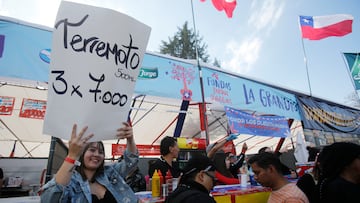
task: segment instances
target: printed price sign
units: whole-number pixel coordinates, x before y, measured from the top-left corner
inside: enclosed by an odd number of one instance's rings
[[[53,136],[66,139],[70,138],[71,130],[74,123],[78,124],[78,131],[85,126],[89,127],[86,134],[95,133],[91,141],[115,139],[116,129],[122,126],[121,122],[126,122],[136,81],[146,49],[151,28],[128,16],[118,12],[108,9],[79,4],[62,0],[54,27],[49,78],[48,103],[44,124],[44,133]]]
[[[12,97],[0,96],[0,115],[11,115],[14,107],[15,99],[16,98]]]
[[[22,103],[21,110],[20,109],[19,117],[27,118],[44,119],[44,117],[46,110],[46,101],[42,100],[26,99],[24,98]]]

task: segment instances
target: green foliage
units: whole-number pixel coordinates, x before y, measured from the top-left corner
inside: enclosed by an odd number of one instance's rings
[[[221,62],[216,58],[215,57],[213,64],[215,67],[221,68],[221,64],[220,66]]]
[[[208,62],[209,56],[207,53],[207,45],[201,41],[204,39],[197,34],[193,30],[188,28],[188,22],[185,22],[182,28],[178,28],[178,30],[173,37],[169,37],[167,42],[162,40],[160,47],[160,53],[164,54],[168,54],[172,56],[181,58],[186,59],[196,59],[196,43],[198,46],[198,54],[199,58],[204,62]]]

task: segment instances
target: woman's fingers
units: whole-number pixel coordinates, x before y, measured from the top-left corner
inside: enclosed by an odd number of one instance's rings
[[[132,137],[133,133],[132,128],[129,123],[125,122],[121,123],[124,125],[122,128],[117,129],[117,131],[116,136],[120,139],[122,139]]]
[[[78,137],[80,140],[88,128],[88,126],[86,126],[83,128],[82,129],[79,134]]]
[[[93,134],[92,134],[85,136],[84,135],[88,128],[88,126],[83,127],[79,133],[77,135],[77,126],[78,125],[74,124],[72,130],[71,138],[72,142],[73,143],[77,143],[77,145],[82,145],[82,144],[87,142],[89,140],[95,135]]]
[[[88,141],[89,140],[94,136],[94,135],[95,134],[91,134],[87,136],[82,139],[82,141],[85,145]]]
[[[77,126],[78,125],[74,124],[72,130],[71,139],[75,138],[76,136],[76,132]]]

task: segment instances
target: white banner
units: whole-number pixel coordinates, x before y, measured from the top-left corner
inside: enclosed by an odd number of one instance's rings
[[[131,101],[136,81],[147,46],[151,28],[128,16],[118,12],[108,9],[62,1],[56,19],[53,35],[49,80],[48,100],[44,124],[44,133],[53,136],[65,139],[70,139],[73,124],[78,124],[78,131],[85,126],[89,127],[86,134],[95,133],[91,141],[99,140],[114,139],[116,131],[127,119]]]

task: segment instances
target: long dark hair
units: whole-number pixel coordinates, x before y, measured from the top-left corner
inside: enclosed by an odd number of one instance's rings
[[[223,175],[229,178],[234,178],[234,177],[226,166],[225,159],[226,161],[227,155],[223,152],[218,152],[216,153],[215,153],[213,161],[217,171]]]
[[[103,142],[99,141],[97,142],[91,142],[86,145],[83,151],[81,156],[80,156],[79,160],[81,163],[82,164],[75,169],[79,172],[83,179],[85,181],[87,178],[84,171],[86,167],[85,168],[84,159],[84,155],[85,153],[90,147],[93,143],[96,143],[99,150],[105,151]],[[104,159],[101,164],[96,170],[96,171],[94,175],[90,181],[90,182],[94,182],[96,177],[100,174],[103,173],[104,169]]]
[[[355,159],[360,156],[360,145],[354,143],[346,142],[337,142],[330,145],[324,147],[319,154],[318,159],[320,166],[320,175],[318,184],[318,188],[320,197],[320,200],[325,200],[326,203],[326,196],[327,188],[330,182],[340,176],[340,175],[347,165],[348,166]]]

